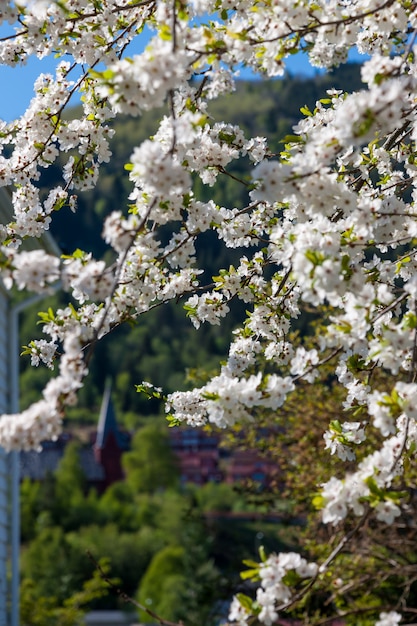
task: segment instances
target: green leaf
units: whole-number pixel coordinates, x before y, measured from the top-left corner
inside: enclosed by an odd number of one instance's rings
[[[32,342],[30,342],[29,346],[26,345],[22,346],[22,352],[20,352],[20,356],[31,354],[32,354],[32,350],[30,346],[34,343]]]
[[[218,134],[219,139],[225,143],[229,145],[231,145],[236,138],[236,134],[232,133],[228,133],[221,131]]]
[[[315,266],[320,265],[323,263],[326,257],[325,256],[322,252],[315,250],[307,250],[305,253],[306,258]]]
[[[384,495],[386,495],[386,499],[390,500],[395,503],[395,504],[400,505],[403,500],[407,497],[408,493],[407,491],[389,491]]]
[[[171,414],[166,416],[166,419],[170,428],[172,427],[176,427],[181,425],[181,421],[177,418]]]
[[[206,392],[201,394],[204,399],[210,400],[214,400],[214,401],[219,399],[219,395],[217,393],[211,392]]]
[[[53,207],[53,210],[57,212],[66,204],[66,199],[64,198],[59,198],[55,203]]]
[[[167,41],[171,41],[172,39],[172,33],[171,28],[166,24],[164,24],[160,27],[159,32],[159,36],[162,40]]]
[[[86,254],[85,252],[78,248],[70,255],[62,254],[61,257],[63,259],[78,259],[82,260],[85,258]]]
[[[88,72],[92,77],[100,80],[109,81],[114,78],[115,74],[116,73],[112,70],[107,68],[107,69],[102,72],[99,72],[90,68],[89,72]]]
[[[289,134],[284,136],[284,138],[280,140],[280,143],[285,143],[283,144],[292,143],[302,143],[305,141],[298,135]]]
[[[237,592],[236,597],[243,608],[249,612],[252,612],[253,602],[253,600],[248,596],[242,593],[238,593]]]
[[[312,500],[312,504],[316,510],[321,510],[324,506],[326,502],[324,497],[321,495],[315,495]]]
[[[403,324],[404,328],[408,329],[413,330],[417,328],[417,318],[416,314],[410,311],[409,312],[408,311],[404,317],[403,322]]]
[[[267,557],[264,546],[262,544],[259,548],[259,552],[260,558],[263,563],[266,562],[267,558]]]
[[[301,113],[306,116],[312,116],[313,114],[307,105],[304,106],[300,108],[300,110]]]
[[[251,569],[240,572],[240,577],[244,580],[255,580],[259,578],[259,568],[257,569]]]
[[[55,321],[55,315],[53,310],[50,306],[47,311],[48,312],[38,312],[38,316],[41,320],[37,322],[40,323],[47,323]]]
[[[330,427],[333,431],[341,434],[342,432],[342,428],[340,423],[339,420],[332,420],[330,423]]]
[[[384,500],[384,493],[381,489],[377,484],[375,480],[372,476],[369,476],[365,481],[365,483],[368,487],[372,495],[376,497],[378,501],[380,501]]]

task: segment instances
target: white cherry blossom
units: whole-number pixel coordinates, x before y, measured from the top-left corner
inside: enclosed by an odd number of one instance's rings
[[[344,392],[339,415],[324,434],[324,446],[350,469],[324,481],[320,493],[323,523],[340,528],[345,518],[372,515],[378,522],[392,524],[404,509],[406,499],[398,489],[407,464],[414,462],[417,439],[417,208],[417,113],[415,100],[417,69],[414,35],[417,24],[416,4],[377,0],[327,1],[191,0],[183,3],[138,1],[40,0],[1,4],[0,18],[10,32],[0,39],[0,62],[11,67],[54,55],[59,63],[54,73],[40,74],[34,85],[34,95],[23,116],[8,123],[0,121],[0,186],[10,188],[13,212],[0,226],[0,271],[4,287],[45,293],[59,281],[74,303],[42,317],[44,336],[26,346],[33,362],[56,370],[36,403],[18,415],[3,415],[0,420],[0,444],[7,450],[38,448],[42,440],[59,436],[66,407],[74,404],[88,371],[86,351],[120,323],[137,320],[150,309],[171,300],[181,302],[195,329],[205,323],[221,325],[235,300],[245,304],[246,319],[234,333],[227,359],[213,378],[200,388],[169,394],[165,406],[174,421],[198,427],[208,423],[222,429],[257,419],[260,412],[278,412],[299,384],[317,384],[326,366]],[[293,126],[293,134],[277,149],[274,137],[249,136],[231,120],[212,119],[210,101],[234,91],[241,66],[260,76],[281,76],[289,56],[303,49],[314,66],[326,69],[344,63],[352,48],[368,56],[362,68],[363,87],[351,93],[331,89]],[[54,221],[57,210],[77,212],[77,193],[95,187],[102,164],[110,160],[111,119],[120,114],[136,116],[165,107],[157,131],[134,148],[128,165],[130,193],[104,220],[102,237],[113,253],[109,264],[85,249],[58,259],[43,251],[38,242]],[[254,615],[267,626],[279,619],[279,604],[291,603],[295,596],[284,572],[313,580],[318,568],[296,553],[272,556],[259,565],[260,584],[254,605],[232,602],[229,619],[245,625]],[[208,278],[197,256],[201,234],[208,232],[238,259]],[[245,202],[214,201],[218,179],[230,175],[243,185]],[[60,184],[42,192],[43,173],[53,165],[61,170]],[[322,322],[317,332],[296,334],[306,312]],[[250,164],[252,181],[234,176],[234,165],[244,158]],[[402,618],[394,611],[381,613],[376,626],[395,626]],[[139,38],[146,26],[151,37],[129,57],[129,43]],[[64,113],[80,94],[83,102],[75,118]]]

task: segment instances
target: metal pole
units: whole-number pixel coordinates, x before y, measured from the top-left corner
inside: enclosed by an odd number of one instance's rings
[[[19,453],[13,450],[10,454],[11,481],[10,485],[11,489],[11,607],[10,612],[11,626],[18,626],[19,622],[19,586],[20,582],[19,565],[20,541],[20,501],[19,486],[20,480]],[[18,312],[15,307],[10,310],[9,324],[10,334],[10,352],[9,356],[10,370],[10,409],[12,413],[17,413],[19,409],[19,367],[18,356],[19,352],[18,333]]]

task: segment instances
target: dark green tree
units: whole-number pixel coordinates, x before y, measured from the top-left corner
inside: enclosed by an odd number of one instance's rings
[[[94,568],[83,550],[75,548],[62,528],[54,526],[42,529],[37,536],[22,553],[21,564],[24,579],[31,579],[35,586],[33,593],[38,598],[54,598],[57,605],[61,604],[73,594],[82,589],[83,582],[92,576]]]
[[[123,466],[126,473],[126,480],[136,492],[152,493],[158,490],[177,486],[179,479],[179,469],[177,460],[171,448],[166,428],[157,424],[150,424],[138,430],[133,439],[131,451],[124,454],[122,458]]]
[[[181,599],[187,583],[184,573],[185,565],[185,551],[183,547],[178,545],[171,545],[165,547],[155,555],[142,579],[138,595],[139,602],[147,608],[168,620],[176,621],[184,617]],[[140,616],[142,621],[154,623],[155,618],[142,611]]]

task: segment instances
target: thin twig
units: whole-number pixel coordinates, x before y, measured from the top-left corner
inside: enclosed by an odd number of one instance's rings
[[[183,621],[173,622],[160,617],[160,616],[134,599],[116,585],[113,582],[102,568],[99,562],[95,558],[88,549],[86,552],[89,559],[91,560],[103,581],[107,584],[114,593],[125,602],[133,605],[146,613],[162,626],[183,626]]]

